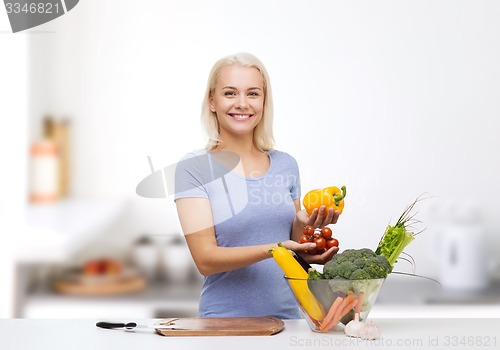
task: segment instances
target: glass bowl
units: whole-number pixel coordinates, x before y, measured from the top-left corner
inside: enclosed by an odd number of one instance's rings
[[[366,320],[370,311],[376,300],[381,287],[385,281],[385,278],[375,279],[354,280],[338,279],[314,279],[316,280],[289,278],[285,276],[288,285],[292,291],[299,306],[301,314],[306,320],[311,330],[315,332],[337,332],[343,330],[343,325],[345,325],[354,318],[355,313],[359,313],[359,321]]]

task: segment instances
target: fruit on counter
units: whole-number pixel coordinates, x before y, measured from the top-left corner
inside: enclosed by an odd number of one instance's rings
[[[269,251],[276,262],[284,272],[286,277],[290,279],[289,284],[295,296],[303,308],[313,320],[321,320],[324,318],[325,314],[323,307],[316,299],[309,289],[307,282],[308,274],[294,257],[291,252],[286,249],[280,242],[277,247],[273,248]]]
[[[342,213],[344,206],[344,199],[346,195],[346,186],[342,186],[340,190],[337,186],[332,186],[321,189],[317,189],[309,191],[304,197],[303,204],[309,216],[315,208],[319,209],[323,205],[325,205],[327,210],[331,208]]]
[[[117,260],[109,258],[103,258],[99,259],[92,259],[85,262],[83,266],[83,275],[93,276],[112,275],[116,275],[120,274],[123,270],[122,263]]]
[[[325,253],[329,249],[333,247],[338,247],[339,243],[337,239],[332,237],[332,230],[328,227],[324,227],[320,229],[315,229],[310,225],[306,225],[303,230],[303,234],[300,238],[299,243],[307,243],[312,242],[316,244],[316,248],[311,251],[306,252],[312,255]]]

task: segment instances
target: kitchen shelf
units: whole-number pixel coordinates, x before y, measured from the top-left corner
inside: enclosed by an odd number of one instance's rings
[[[62,200],[52,204],[28,204],[25,211],[25,222],[20,224],[19,230],[16,234],[15,254],[17,262],[61,262],[68,258],[80,247],[94,238],[111,223],[118,218],[124,209],[126,202],[117,200],[79,200],[71,199]]]
[[[496,305],[500,307],[500,281],[493,280],[486,288],[480,289],[458,289],[442,288],[438,283],[415,277],[397,278],[393,278],[390,275],[380,290],[377,300],[378,305],[388,304],[392,305],[396,304],[417,305],[483,305]]]
[[[94,297],[84,297],[56,294],[49,290],[38,290],[27,295],[22,318],[89,318],[112,319],[189,317],[197,317],[199,294],[201,287],[200,282],[196,282],[180,284],[158,283],[151,284],[142,292],[126,295]],[[429,302],[424,299],[415,300],[388,299],[390,291],[406,294],[406,288],[412,285],[400,285],[404,283],[392,283],[385,293],[381,293],[370,314],[370,318],[497,318],[500,313],[500,301],[491,298],[481,299],[481,295],[493,295],[500,286],[497,282],[490,290],[479,293],[474,304],[463,300],[455,299],[456,293],[450,293],[450,299],[442,298],[435,302]],[[421,293],[418,289],[409,294],[416,294]]]
[[[106,296],[80,296],[57,294],[48,289],[35,291],[27,295],[22,317],[29,318],[124,318],[132,317],[137,318],[196,317],[198,310],[198,302],[201,285],[197,282],[179,284],[163,283],[153,283],[141,292],[131,294]]]

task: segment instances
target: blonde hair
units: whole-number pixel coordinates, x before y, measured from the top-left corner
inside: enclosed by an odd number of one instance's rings
[[[268,74],[262,62],[256,57],[248,53],[237,53],[220,59],[215,63],[210,72],[208,80],[207,86],[202,105],[201,120],[205,131],[208,137],[207,150],[216,150],[221,148],[222,142],[219,137],[219,127],[216,113],[211,111],[209,102],[211,97],[214,92],[219,72],[222,68],[232,65],[255,68],[261,73],[264,84],[264,106],[262,119],[259,124],[255,127],[253,139],[254,145],[263,152],[268,152],[272,151],[274,144],[273,129],[273,103],[270,82]]]

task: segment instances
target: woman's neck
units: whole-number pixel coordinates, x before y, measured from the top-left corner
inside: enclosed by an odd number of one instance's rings
[[[254,144],[252,135],[248,136],[234,137],[223,137],[223,141],[221,150],[237,153],[240,157],[244,158],[257,155],[263,152],[257,148]]]
[[[238,155],[240,159],[239,165],[235,168],[235,172],[248,177],[257,177],[265,173],[269,169],[270,163],[268,155],[264,152],[258,149],[254,144],[252,139],[248,140],[243,138],[238,139],[230,138],[223,138],[223,142],[221,151],[225,151],[232,152]]]

